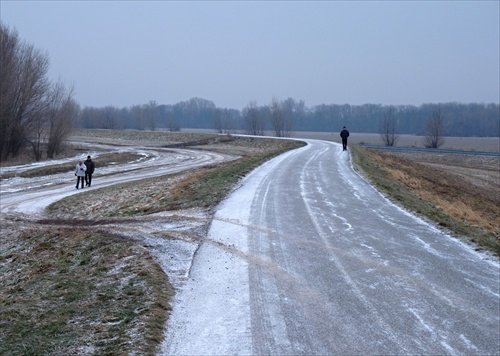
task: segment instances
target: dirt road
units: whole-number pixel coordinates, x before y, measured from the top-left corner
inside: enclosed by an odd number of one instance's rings
[[[18,177],[2,180],[0,193],[2,214],[15,212],[32,215],[38,213],[51,203],[70,195],[96,188],[100,188],[124,182],[173,173],[223,161],[230,156],[217,153],[197,150],[177,149],[146,148],[130,146],[117,146],[92,144],[93,148],[108,152],[132,152],[144,157],[136,161],[116,166],[98,167],[94,175],[92,187],[81,190],[74,189],[76,181],[72,172],[64,173],[33,178],[22,178]],[[36,167],[36,165],[24,165],[15,167],[6,167],[2,169],[3,173],[18,172]],[[62,161],[54,161],[46,164],[54,164],[64,162],[76,162],[75,158]],[[98,155],[91,155],[98,160]]]

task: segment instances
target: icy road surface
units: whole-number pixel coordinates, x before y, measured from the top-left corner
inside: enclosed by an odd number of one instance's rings
[[[131,152],[144,157],[130,163],[113,166],[99,167],[99,152],[88,151],[96,164],[96,168],[92,182],[93,187],[75,190],[76,180],[74,173],[74,168],[69,172],[33,178],[22,178],[18,177],[2,180],[0,187],[0,203],[1,213],[21,213],[29,215],[40,214],[46,206],[67,196],[91,189],[104,187],[125,182],[173,173],[223,161],[229,159],[235,159],[226,155],[200,150],[151,148],[125,146],[121,147],[95,144],[91,144],[92,148],[98,147],[106,152]],[[45,165],[59,164],[68,162],[69,167],[75,167],[78,160],[84,160],[85,154],[71,159],[57,160],[26,165],[1,168],[3,173],[19,172]]]
[[[500,355],[500,272],[498,263],[389,202],[352,169],[348,152],[343,152],[338,144],[322,141],[307,140],[308,146],[282,155],[253,171],[242,184],[218,209],[207,239],[196,252],[187,279],[179,287],[161,352],[171,355],[300,355],[422,354],[431,355]]]

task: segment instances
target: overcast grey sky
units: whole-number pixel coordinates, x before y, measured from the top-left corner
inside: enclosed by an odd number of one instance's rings
[[[111,106],[126,107],[154,100],[159,104],[172,104],[198,97],[213,101],[217,107],[241,109],[254,99],[258,105],[268,105],[273,98],[304,100],[307,107],[322,104],[414,104],[448,102],[500,102],[500,46],[499,1],[284,1],[18,1],[0,0],[1,22],[17,30],[21,39],[46,52],[50,59],[50,78],[75,85],[75,99],[83,106]]]

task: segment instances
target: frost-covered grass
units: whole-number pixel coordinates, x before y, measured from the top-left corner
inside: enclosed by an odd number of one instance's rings
[[[13,233],[10,239],[0,241],[0,354],[13,355],[127,354],[131,353],[154,354],[155,344],[162,340],[164,324],[170,309],[169,298],[173,292],[168,287],[168,279],[145,249],[128,240],[103,234],[80,226],[59,228],[39,226],[17,234]]]
[[[153,131],[145,130],[111,130],[89,129],[74,129],[72,133],[72,139],[78,139],[87,142],[112,142],[118,144],[126,145],[131,143],[136,144],[154,145],[156,146],[186,143],[192,144],[198,142],[206,143],[210,141],[216,141],[221,139],[221,135],[215,134],[194,133],[186,132]]]

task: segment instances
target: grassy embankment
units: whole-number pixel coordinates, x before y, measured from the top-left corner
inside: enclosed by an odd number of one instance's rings
[[[472,186],[462,178],[453,174],[384,152],[370,150],[355,146],[351,146],[351,152],[355,166],[381,191],[398,204],[440,226],[456,236],[475,244],[477,250],[486,250],[500,256],[500,226],[499,222],[498,193]]]
[[[104,233],[97,223],[100,218],[126,223],[126,219],[166,210],[189,208],[208,208],[216,206],[243,176],[265,161],[290,149],[302,146],[302,143],[281,140],[212,138],[205,140],[195,140],[189,135],[183,140],[199,145],[208,144],[210,148],[227,152],[236,151],[243,156],[236,160],[184,173],[148,179],[102,189],[97,189],[66,198],[50,206],[48,220],[35,222],[25,221],[18,217],[3,222],[0,252],[0,354],[127,354],[131,353],[154,354],[160,343],[170,308],[170,300],[173,294],[168,278],[158,264],[138,242],[117,234]],[[105,201],[120,200],[114,209],[96,208],[87,203],[93,195]],[[29,177],[67,169],[64,165],[58,168],[38,168],[31,171]],[[117,160],[127,160],[135,157],[112,156],[108,159],[99,159],[99,167]],[[69,219],[51,224],[50,213],[54,216],[64,215]],[[176,135],[174,144],[182,143],[182,136]],[[148,135],[133,133],[133,141],[137,143],[137,135]],[[129,193],[119,196],[115,193],[125,190]],[[166,142],[169,133],[163,133]]]

